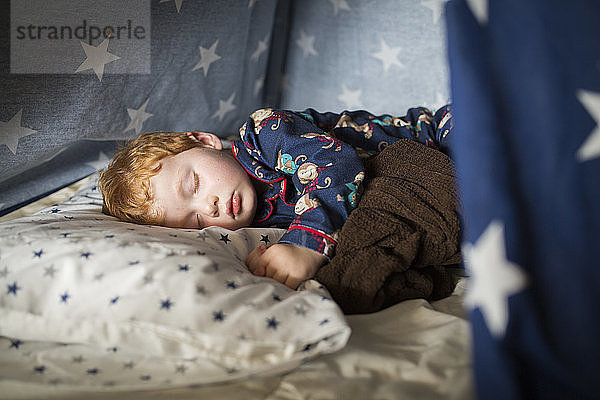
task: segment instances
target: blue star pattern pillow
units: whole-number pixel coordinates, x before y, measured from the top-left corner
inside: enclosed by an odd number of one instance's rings
[[[254,276],[245,268],[244,259],[253,248],[263,243],[275,243],[285,230],[249,228],[233,231],[215,227],[199,230],[184,230],[124,223],[101,213],[101,198],[92,181],[68,201],[41,211],[35,215],[0,223],[0,375],[10,380],[78,386],[109,386],[115,389],[221,382],[279,368],[292,368],[305,359],[321,353],[336,351],[346,344],[350,331],[342,313],[323,288],[315,281],[306,282],[302,291],[294,291],[268,278]]]

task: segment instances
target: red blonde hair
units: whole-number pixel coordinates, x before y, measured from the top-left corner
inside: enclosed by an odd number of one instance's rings
[[[161,132],[143,134],[128,143],[115,154],[108,166],[100,175],[98,187],[103,196],[103,212],[116,217],[124,221],[142,224],[161,224],[164,219],[162,211],[154,204],[150,187],[150,178],[158,173],[161,169],[160,161],[166,157],[173,156],[190,149],[197,147],[204,147],[204,145],[190,138],[186,132]]]

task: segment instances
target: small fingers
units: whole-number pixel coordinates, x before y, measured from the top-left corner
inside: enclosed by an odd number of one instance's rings
[[[250,272],[256,275],[260,276],[264,276],[265,272],[265,268],[264,265],[266,260],[262,257],[266,249],[266,245],[260,245],[251,252],[246,259],[246,264]]]

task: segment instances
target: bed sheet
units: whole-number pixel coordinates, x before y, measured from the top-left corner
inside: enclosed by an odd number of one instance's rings
[[[194,377],[184,385],[144,390],[139,388],[121,389],[109,386],[79,387],[62,385],[59,381],[49,384],[36,383],[35,370],[23,370],[19,379],[0,377],[0,398],[21,399],[61,398],[112,399],[117,398],[172,399],[197,398],[226,399],[390,399],[406,398],[415,399],[473,399],[469,325],[462,307],[466,282],[463,277],[459,282],[452,296],[437,302],[429,303],[423,300],[410,300],[373,314],[346,316],[346,322],[352,333],[346,345],[329,355],[325,350],[305,359],[293,358],[257,373],[230,379],[219,384],[194,384]],[[14,351],[14,343],[5,337],[1,342],[4,350]],[[33,355],[43,360],[44,351],[33,351]],[[40,350],[56,343],[37,343]]]

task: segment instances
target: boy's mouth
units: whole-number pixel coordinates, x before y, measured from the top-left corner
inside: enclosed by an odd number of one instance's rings
[[[233,193],[230,199],[227,201],[226,206],[226,214],[233,218],[239,214],[241,206],[241,202],[238,194],[237,193]]]

